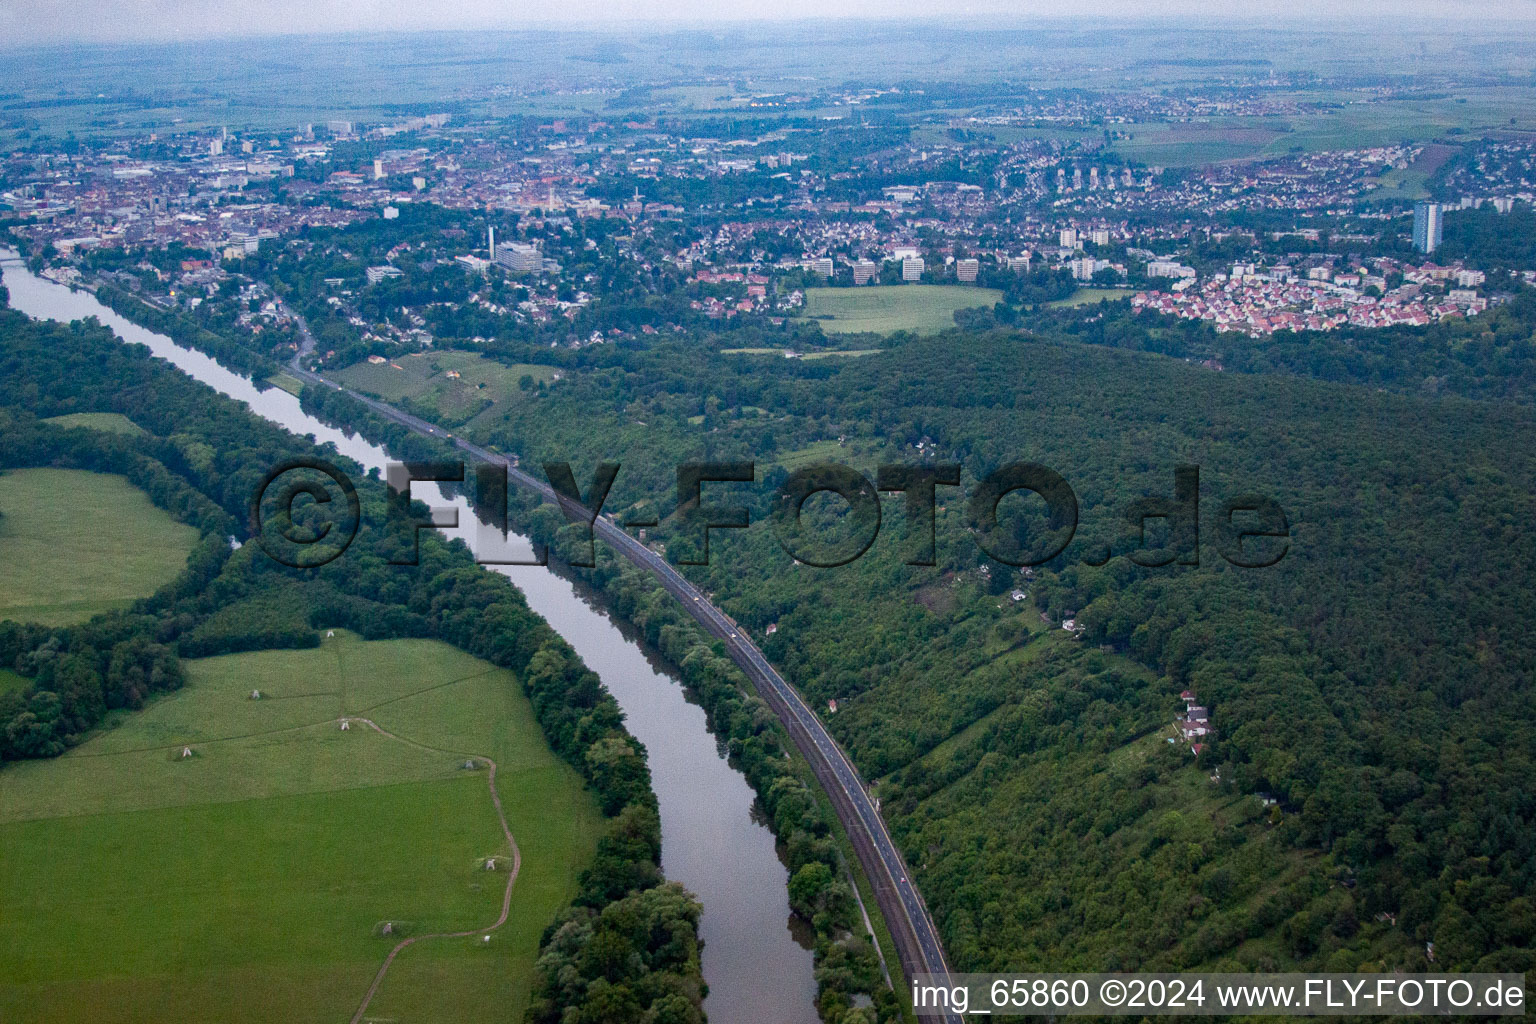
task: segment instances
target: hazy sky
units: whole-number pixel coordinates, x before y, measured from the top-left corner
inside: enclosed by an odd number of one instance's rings
[[[1491,19],[1536,17],[1536,0],[1119,0],[926,0],[911,6],[893,0],[595,0],[35,0],[0,0],[0,42],[11,44],[63,42],[72,40],[183,39],[260,34],[472,28],[597,27],[629,22],[672,23],[830,18],[915,17],[1010,19],[1161,16],[1276,19],[1292,25],[1303,20],[1340,19],[1355,22],[1372,17],[1464,16],[1484,25]]]

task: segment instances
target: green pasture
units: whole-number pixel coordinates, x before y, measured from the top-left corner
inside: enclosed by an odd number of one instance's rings
[[[576,773],[552,754],[513,675],[438,642],[421,640],[363,641],[341,631],[316,649],[248,653],[188,662],[189,685],[53,761],[9,764],[0,773],[0,1019],[23,1021],[348,1021],[389,950],[401,936],[480,928],[497,918],[506,875],[482,865],[508,853],[488,794],[485,769],[463,767],[472,755],[496,759],[498,792],[523,858],[508,922],[490,939],[430,939],[400,953],[369,1010],[369,1019],[397,1021],[521,1021],[540,933],[572,894],[601,828],[601,817]],[[367,717],[402,738],[388,738],[358,722],[340,730],[343,715]],[[396,922],[394,936],[378,935],[384,921]]]
[[[80,470],[36,468],[0,472],[0,618],[56,626],[85,621],[97,614],[127,607],[136,599],[152,594],[179,574],[199,534],[193,527],[177,522],[123,477]]]
[[[405,399],[436,413],[436,418],[445,424],[481,426],[500,421],[516,404],[528,400],[531,395],[519,386],[525,374],[538,383],[550,383],[556,373],[552,367],[534,364],[501,364],[473,352],[441,351],[396,357],[381,364],[360,362],[331,375],[339,382],[392,403]]]
[[[76,413],[46,418],[41,421],[66,428],[78,427],[133,436],[145,434],[146,431],[127,417],[118,413]]]
[[[831,334],[859,332],[888,333],[905,330],[921,333],[932,333],[955,327],[954,313],[961,309],[992,306],[1002,298],[1001,291],[960,285],[917,285],[913,284],[851,288],[811,288],[806,291],[805,316],[818,319],[824,332]]]

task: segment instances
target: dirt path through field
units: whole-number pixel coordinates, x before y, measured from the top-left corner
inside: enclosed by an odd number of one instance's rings
[[[368,1008],[382,983],[389,968],[399,953],[416,942],[442,938],[462,938],[490,932],[502,926],[509,917],[513,888],[519,872],[521,862],[520,851],[510,830],[495,783],[497,766],[491,758],[475,755],[465,755],[488,764],[488,783],[492,802],[511,853],[512,860],[503,897],[501,912],[495,922],[486,927],[457,932],[437,933],[410,937],[401,941],[390,951],[352,1019],[350,1024],[361,1024]],[[433,747],[394,734],[367,718],[348,716],[341,721],[366,725],[386,737],[424,750],[456,756],[462,756],[455,752]]]

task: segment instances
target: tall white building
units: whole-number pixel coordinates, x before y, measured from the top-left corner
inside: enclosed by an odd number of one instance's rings
[[[865,285],[873,281],[878,280],[879,268],[874,262],[866,258],[860,258],[853,266],[854,285]]]
[[[925,263],[922,257],[905,257],[902,261],[902,277],[904,282],[916,282],[921,280],[925,267]]]
[[[1069,266],[1074,280],[1086,281],[1091,280],[1099,270],[1111,268],[1110,260],[1096,259],[1089,256],[1069,262]]]
[[[962,282],[975,282],[979,273],[979,260],[972,258],[956,260],[956,278]]]
[[[1435,203],[1417,203],[1414,208],[1413,237],[1414,247],[1426,254],[1432,253],[1440,246],[1442,233],[1443,207]]]

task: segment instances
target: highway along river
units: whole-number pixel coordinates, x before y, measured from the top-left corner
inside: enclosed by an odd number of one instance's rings
[[[704,1005],[712,1024],[817,1024],[809,929],[791,928],[786,872],[769,829],[753,817],[754,795],[744,778],[729,765],[698,706],[688,701],[678,680],[654,660],[599,607],[553,571],[535,566],[500,567],[524,593],[530,606],[557,630],[602,679],[623,708],[630,731],[645,744],[661,809],[664,873],[696,893],[702,902],[703,972],[711,991]],[[302,412],[295,397],[277,388],[258,391],[251,382],[200,353],[178,347],[169,339],[131,323],[83,292],[76,292],[32,275],[7,251],[0,251],[12,307],[35,318],[67,321],[93,315],[127,341],[141,343],[189,375],[295,433],[335,444],[337,450],[368,468],[384,466],[386,451]],[[446,532],[476,546],[475,518],[462,498],[448,499],[431,483],[415,483],[411,494],[433,506],[457,506],[461,527]],[[514,548],[528,558],[526,540],[516,539]]]

